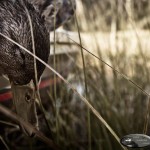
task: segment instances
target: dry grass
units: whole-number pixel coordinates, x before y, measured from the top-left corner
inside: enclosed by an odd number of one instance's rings
[[[149,134],[149,120],[148,116],[149,110],[147,109],[149,105],[148,104],[150,84],[150,65],[149,67],[150,57],[144,52],[148,50],[143,46],[138,46],[134,47],[135,53],[128,54],[127,50],[129,42],[126,38],[122,40],[124,44],[121,48],[121,50],[115,49],[115,51],[111,51],[112,46],[103,43],[108,49],[107,53],[104,53],[102,47],[99,43],[98,36],[93,33],[89,33],[89,36],[92,37],[94,48],[95,49],[94,53],[100,60],[95,61],[95,57],[82,51],[82,57],[80,56],[73,62],[83,61],[84,67],[82,67],[81,63],[77,63],[66,80],[56,71],[58,69],[55,64],[55,59],[54,62],[54,69],[50,66],[42,61],[27,50],[7,37],[6,38],[17,45],[37,59],[53,72],[57,76],[64,82],[61,84],[50,88],[41,93],[41,97],[43,101],[43,108],[44,106],[47,120],[50,126],[50,131],[44,122],[40,113],[39,118],[41,120],[41,129],[48,137],[52,137],[57,143],[62,150],[81,150],[85,149],[117,150],[124,149],[119,142],[119,137],[132,133],[145,133]],[[11,139],[14,139],[16,149],[26,149],[28,146],[31,149],[48,149],[47,146],[34,139],[32,141],[20,134],[19,135],[20,138],[17,142],[16,138],[18,130]],[[143,44],[143,38],[139,38],[135,35],[137,45]],[[7,144],[11,147],[15,146],[10,140],[4,136]],[[117,39],[114,44],[119,44],[120,36],[119,32]],[[11,134],[10,127],[6,127],[5,130],[7,129],[7,134]],[[87,20],[84,23],[88,29],[92,27],[88,25]],[[19,144],[22,139],[27,139],[27,142]],[[89,42],[88,50],[91,51],[92,47]],[[78,47],[78,51],[83,50],[83,47]],[[82,35],[79,40],[81,45]],[[135,33],[135,27],[131,30]],[[101,39],[106,38],[102,34]],[[81,95],[86,95],[86,98],[85,98]],[[80,30],[78,30],[78,34],[80,34]],[[104,57],[106,61],[102,61]],[[79,28],[81,28],[79,23]]]

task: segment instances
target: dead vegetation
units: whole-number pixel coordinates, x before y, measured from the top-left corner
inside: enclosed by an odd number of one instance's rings
[[[134,133],[145,133],[149,135],[149,109],[150,71],[149,43],[148,41],[149,35],[149,30],[137,30],[136,23],[137,15],[134,19],[127,16],[131,14],[133,9],[128,1],[126,1],[114,6],[119,6],[128,6],[127,11],[130,14],[127,14],[124,7],[123,15],[128,24],[126,24],[124,20],[120,25],[120,29],[129,29],[131,30],[117,32],[119,31],[115,26],[115,20],[112,19],[111,26],[110,28],[109,19],[104,16],[103,18],[99,17],[105,24],[98,26],[100,20],[96,19],[91,24],[85,15],[89,6],[81,1],[80,2],[83,8],[80,11],[83,20],[81,21],[77,19],[79,26],[78,34],[76,32],[72,37],[70,33],[68,37],[77,42],[73,44],[79,53],[76,58],[65,51],[63,58],[58,57],[57,62],[52,61],[58,65],[50,64],[49,69],[55,73],[55,75],[51,73],[50,77],[54,79],[54,84],[47,88],[40,91],[43,106],[45,110],[46,122],[45,121],[43,113],[39,108],[38,112],[38,116],[40,124],[40,131],[44,133],[47,137],[51,139],[58,145],[58,149],[66,150],[101,149],[103,150],[126,149],[120,145],[118,139],[127,134]],[[25,149],[29,148],[38,150],[43,149],[49,149],[47,145],[35,138],[31,139],[26,137],[19,131],[17,126],[3,115],[0,124],[2,130],[0,134],[2,143],[1,146],[8,149]],[[90,1],[95,3],[94,8],[90,13],[90,20],[94,15],[98,18],[98,10],[103,12],[106,4],[111,2],[108,0],[102,5],[104,8],[100,10],[96,8],[104,2],[100,1],[96,2]],[[67,63],[72,65],[68,65],[70,69],[65,75],[65,79],[61,77],[58,73],[63,74],[64,67],[67,66]],[[56,75],[58,75],[63,81],[58,84],[55,83]],[[56,48],[61,47],[63,42],[56,39]],[[64,61],[64,58],[70,60],[64,65],[60,64]],[[117,14],[108,13],[108,16],[114,15],[112,18]],[[83,57],[80,56],[80,51],[83,51]],[[85,66],[82,65],[83,59],[85,60]],[[87,52],[86,49],[90,51],[94,56]],[[98,32],[91,32],[92,30],[98,30]],[[102,28],[107,24],[107,29]],[[54,70],[50,67],[54,65],[55,66]],[[81,34],[81,38],[79,38],[79,33]],[[81,41],[83,45],[81,50]],[[88,28],[91,31],[87,32]],[[87,31],[83,33],[80,31]],[[85,91],[87,87],[87,94]],[[141,13],[139,16],[143,16]],[[73,25],[75,26],[75,21]]]

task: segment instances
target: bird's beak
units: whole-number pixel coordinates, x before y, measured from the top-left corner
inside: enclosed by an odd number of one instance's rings
[[[13,102],[15,106],[16,112],[23,120],[31,124],[37,129],[38,129],[38,122],[36,110],[36,106],[35,102],[36,98],[36,94],[35,87],[33,81],[31,81],[31,82],[25,85],[16,85],[13,83],[11,83],[11,85],[13,96]],[[25,128],[22,123],[19,123],[22,130],[27,136],[34,136],[34,132],[33,134],[32,130],[28,129]]]

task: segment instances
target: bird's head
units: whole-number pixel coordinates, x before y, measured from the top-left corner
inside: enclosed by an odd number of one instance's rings
[[[17,85],[12,82],[11,81],[11,85],[13,96],[13,101],[16,111],[16,112],[24,121],[28,122],[33,125],[37,130],[38,128],[38,121],[36,113],[36,102],[35,104],[36,96],[36,92],[35,87],[32,79],[29,84],[23,85]],[[28,136],[34,136],[32,130],[28,129],[25,128],[22,123],[19,123],[21,130]]]

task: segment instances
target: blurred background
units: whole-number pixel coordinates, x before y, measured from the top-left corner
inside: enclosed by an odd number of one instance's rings
[[[145,133],[150,136],[149,115],[150,71],[150,53],[149,49],[150,45],[150,0],[76,0],[77,6],[76,14],[68,23],[51,34],[51,54],[49,60],[49,65],[55,69],[59,73],[82,95],[86,98],[89,102],[99,113],[110,126],[120,139],[125,135],[135,133]],[[107,125],[97,118],[90,109],[76,93],[57,76],[51,71],[46,69],[41,80],[40,88],[40,92],[43,106],[45,110],[44,114],[38,106],[38,114],[40,126],[40,130],[47,136],[53,139],[62,150],[120,150],[124,149],[107,128]],[[49,149],[45,144],[35,139],[31,139],[24,136],[19,130],[13,122],[10,123],[9,119],[4,116],[0,118],[0,133],[3,143],[7,144],[10,149],[17,150],[26,150],[27,148],[33,150],[44,150]],[[10,92],[9,87],[3,88],[9,85],[7,80],[1,76],[0,82],[2,94]],[[0,100],[1,103],[14,110],[12,105],[11,96]],[[4,144],[0,144],[5,148]],[[81,45],[85,48],[84,50]]]

